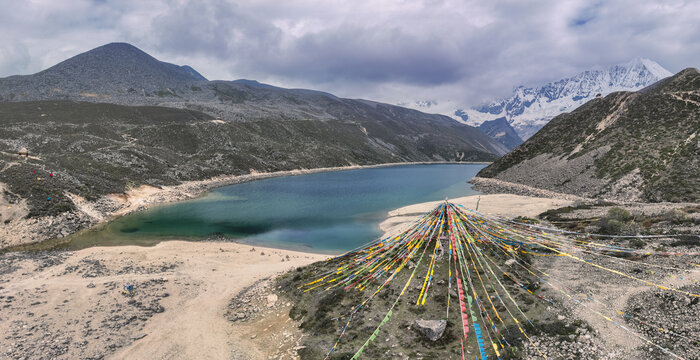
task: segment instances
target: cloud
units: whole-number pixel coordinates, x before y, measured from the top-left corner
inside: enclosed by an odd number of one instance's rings
[[[13,10],[0,13],[0,76],[38,71],[68,57],[111,41],[128,41],[164,61],[191,65],[210,79],[250,78],[282,86],[315,88],[347,97],[361,97],[397,103],[436,99],[441,106],[470,105],[508,94],[517,85],[537,85],[595,67],[625,62],[639,56],[651,58],[674,72],[690,66],[697,67],[700,56],[700,3],[687,1],[618,0],[592,3],[584,0],[527,2],[508,0],[494,2],[459,0],[311,1],[282,2],[273,0],[239,1],[213,0],[118,0],[57,2],[48,0],[19,2],[0,0],[0,7]]]
[[[0,48],[0,69],[3,69],[10,74],[17,74],[26,73],[31,63],[31,59],[27,47],[22,44],[9,44]]]

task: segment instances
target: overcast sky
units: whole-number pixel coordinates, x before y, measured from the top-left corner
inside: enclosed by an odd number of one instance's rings
[[[331,92],[342,97],[365,98],[394,103],[422,100],[474,105],[493,98],[509,95],[514,86],[541,84],[593,68],[626,62],[636,57],[651,58],[673,73],[687,67],[700,67],[700,1],[629,0],[613,1],[483,1],[314,0],[292,1],[267,0],[243,1],[210,0],[174,1],[152,0],[70,0],[0,0],[0,76],[34,73],[72,56],[110,42],[129,42],[161,60],[191,66],[210,79],[253,79],[279,86],[312,88]]]

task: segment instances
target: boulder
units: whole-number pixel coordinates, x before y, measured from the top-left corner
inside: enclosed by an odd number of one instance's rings
[[[276,303],[278,299],[277,295],[273,294],[269,294],[267,297],[267,307],[273,307]]]
[[[138,334],[134,336],[131,337],[131,340],[139,340],[147,336],[147,334],[143,333],[142,334]]]
[[[427,320],[419,319],[414,322],[413,327],[431,341],[436,341],[441,338],[446,328],[446,320]]]
[[[444,249],[441,243],[438,247],[435,254],[437,259],[440,260],[442,259],[444,253]]]

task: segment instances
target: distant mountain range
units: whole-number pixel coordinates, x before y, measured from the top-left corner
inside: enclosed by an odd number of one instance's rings
[[[67,193],[76,194],[93,201],[106,194],[122,192],[129,186],[144,184],[157,186],[189,180],[200,180],[223,174],[246,174],[252,171],[268,172],[293,169],[420,161],[493,161],[509,150],[479,130],[448,117],[366,100],[343,99],[327,93],[302,89],[283,89],[251,80],[209,81],[192,68],[160,61],[129,44],[113,43],[83,53],[33,75],[15,76],[0,79],[0,154],[0,180],[11,195],[30,203],[30,216],[54,215],[74,209]],[[51,172],[63,181],[53,183],[57,188],[49,189],[52,195],[31,196],[41,189],[25,175],[29,171]],[[7,155],[26,147],[35,157],[19,165]]]
[[[478,175],[555,191],[589,197],[600,197],[626,201],[647,201],[700,202],[700,71],[690,68],[636,92],[615,92],[603,97],[593,99],[571,112],[557,116],[519,147],[482,170]]]
[[[460,118],[466,123],[477,126],[486,121],[505,118],[522,140],[528,139],[554,117],[562,113],[571,111],[597,96],[604,96],[616,91],[635,91],[643,88],[673,74],[652,60],[642,58],[638,58],[624,64],[614,65],[602,70],[589,70],[574,76],[536,87],[517,87],[511,97],[494,101],[488,104],[468,109],[457,109],[453,115]]]

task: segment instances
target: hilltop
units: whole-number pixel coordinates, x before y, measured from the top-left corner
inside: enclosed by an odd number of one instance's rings
[[[160,91],[182,91],[194,84],[208,81],[204,77],[189,66],[180,66],[160,61],[132,45],[124,43],[111,43],[72,57],[36,74],[12,76],[0,80],[0,100],[9,101],[19,101],[53,99],[59,100],[106,100],[110,98],[122,98],[138,94],[143,96]]]

